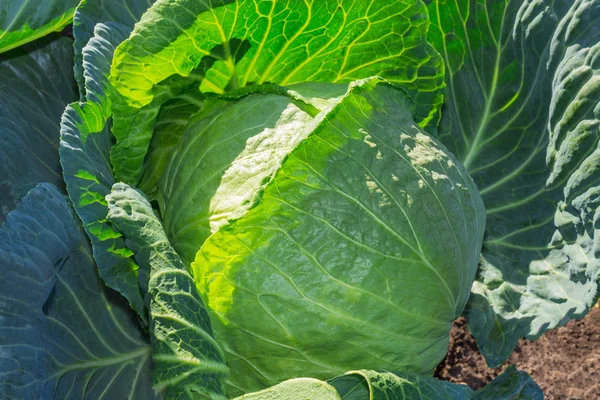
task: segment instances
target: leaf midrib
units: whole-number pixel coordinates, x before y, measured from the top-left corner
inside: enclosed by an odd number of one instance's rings
[[[471,164],[478,155],[479,145],[488,126],[490,117],[492,104],[496,93],[498,81],[498,73],[500,65],[500,60],[502,52],[502,47],[497,45],[501,42],[502,34],[504,28],[505,14],[503,16],[498,38],[494,38],[493,35],[489,35],[496,40],[495,41],[497,50],[492,81],[490,90],[490,94],[486,101],[484,113],[479,123],[478,129],[465,157],[461,161],[469,173]],[[503,13],[506,14],[506,7]]]
[[[97,369],[122,363],[126,363],[126,362],[140,357],[149,355],[151,351],[150,345],[143,345],[136,350],[116,356],[101,359],[97,361],[90,361],[79,363],[71,364],[65,367],[51,375],[48,377],[51,378],[61,376],[66,373],[71,371],[83,369]]]

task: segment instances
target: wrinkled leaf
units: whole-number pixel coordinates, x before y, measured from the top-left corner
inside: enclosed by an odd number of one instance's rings
[[[73,23],[73,31],[75,55],[74,66],[75,76],[79,84],[82,99],[85,95],[84,87],[87,77],[84,81],[84,69],[86,66],[94,68],[94,63],[90,63],[84,56],[85,52],[84,47],[89,46],[89,42],[94,36],[99,37],[106,37],[106,35],[98,35],[96,31],[99,29],[98,25],[106,25],[119,26],[121,30],[126,30],[126,36],[117,42],[111,41],[112,46],[117,45],[128,36],[136,22],[140,19],[142,15],[154,2],[154,0],[81,0],[75,11]],[[112,52],[109,60],[109,65],[112,60]]]
[[[94,255],[100,275],[106,284],[127,298],[132,308],[139,314],[143,321],[147,321],[147,313],[139,283],[139,267],[133,258],[133,253],[127,248],[120,232],[105,219],[108,211],[105,196],[109,194],[114,181],[108,156],[110,149],[110,133],[105,125],[106,121],[100,106],[96,103],[73,103],[66,108],[62,118],[60,153],[67,190],[75,208],[91,241]]]
[[[166,399],[193,399],[198,395],[212,399],[225,399],[223,382],[227,377],[229,371],[225,363],[223,352],[214,338],[206,309],[198,293],[192,277],[177,254],[170,245],[160,222],[153,212],[151,206],[143,194],[124,184],[116,183],[107,198],[109,209],[108,218],[126,235],[128,247],[135,252],[137,261],[149,271],[149,279],[145,285],[148,295],[151,321],[150,328],[152,337],[153,381],[155,389],[165,391]]]
[[[339,392],[342,400],[386,400],[390,399],[399,400],[436,400],[440,399],[455,400],[469,399],[472,392],[468,386],[455,384],[416,374],[406,373],[379,372],[367,370],[351,371],[328,382]]]
[[[111,113],[108,94],[111,89],[109,81],[109,73],[115,49],[121,42],[127,38],[131,30],[128,26],[114,22],[97,23],[94,28],[94,34],[83,48],[82,52],[83,64],[75,64],[82,65],[83,71],[83,82],[79,89],[84,92],[85,102],[101,104],[103,114],[106,118],[110,117]]]
[[[152,135],[153,126],[162,104],[182,91],[190,73],[199,81],[191,89],[219,93],[252,84],[273,83],[284,86],[310,81],[348,83],[357,79],[379,75],[406,88],[417,105],[416,120],[423,126],[436,126],[441,105],[442,67],[441,58],[425,40],[428,24],[426,8],[422,2],[405,0],[360,2],[348,0],[304,1],[265,1],[243,0],[233,1],[159,0],[144,16],[129,39],[121,45],[116,54],[111,74],[117,91],[114,100],[114,133],[118,141],[111,154],[117,177],[129,183],[137,183]]]
[[[61,121],[60,157],[68,193],[92,243],[93,253],[101,276],[107,285],[127,298],[131,306],[141,317],[143,322],[147,322],[147,314],[142,293],[139,286],[139,267],[134,261],[132,252],[126,247],[120,232],[105,219],[108,211],[105,198],[110,192],[114,179],[109,157],[112,136],[110,132],[110,107],[106,93],[109,88],[108,75],[114,50],[119,43],[126,38],[129,30],[122,25],[110,22],[105,24],[96,24],[95,35],[88,43],[83,50],[86,99],[87,103],[73,103],[66,108]]]
[[[469,326],[489,365],[497,365],[507,358],[520,336],[535,339],[547,330],[565,324],[569,319],[582,317],[595,302],[598,292],[600,241],[598,226],[600,219],[600,26],[600,1],[558,0],[495,1],[473,0],[439,1],[429,3],[432,26],[429,38],[446,60],[446,98],[439,138],[462,161],[478,186],[487,210],[487,225],[480,270],[467,311]]]
[[[310,378],[295,378],[283,382],[279,384],[261,391],[250,393],[236,398],[233,400],[318,400],[339,400],[341,399],[335,388],[326,382]]]

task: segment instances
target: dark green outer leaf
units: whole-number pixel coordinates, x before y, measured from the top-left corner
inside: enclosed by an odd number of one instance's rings
[[[6,223],[0,230],[0,341],[0,391],[3,399],[127,399],[154,399],[150,378],[150,345],[135,322],[135,316],[121,297],[105,287],[97,274],[87,241],[65,197],[51,184],[41,184],[28,193],[16,210],[9,214]]]
[[[72,40],[53,36],[0,55],[0,222],[4,220],[7,213],[11,211],[25,194],[40,182],[49,182],[60,188],[64,188],[57,151],[60,127],[60,116],[65,106],[76,98],[75,83],[71,75],[72,57]]]
[[[67,189],[75,208],[92,243],[94,257],[98,266],[100,275],[107,285],[127,298],[131,306],[146,323],[147,317],[142,293],[139,286],[139,266],[135,263],[132,252],[127,248],[120,232],[105,219],[108,211],[105,196],[109,194],[114,180],[108,157],[110,146],[110,133],[105,125],[106,121],[99,105],[95,103],[80,104],[74,103],[67,107],[62,118],[60,153]]]
[[[125,38],[129,31],[127,27],[114,23],[96,24],[95,35],[84,48],[85,73],[87,103],[74,103],[68,106],[63,115],[61,123],[61,139],[59,152],[68,193],[92,243],[94,257],[98,266],[100,275],[107,285],[127,298],[132,308],[139,314],[143,322],[148,321],[142,293],[139,286],[139,266],[135,263],[132,252],[127,249],[119,231],[106,220],[107,208],[105,197],[110,191],[114,181],[109,156],[112,137],[108,120],[110,116],[110,108],[106,93],[108,86],[108,72],[115,47]]]
[[[471,399],[476,400],[544,400],[544,395],[541,389],[525,372],[519,371],[511,365],[499,376],[494,379],[491,383],[473,393]]]
[[[82,100],[85,95],[84,86],[84,48],[95,35],[95,31],[98,24],[117,24],[127,29],[127,33],[126,38],[142,15],[154,2],[154,0],[81,0],[75,11],[73,23],[73,30],[75,55],[74,66],[75,76],[79,84]],[[112,43],[117,46],[120,42]],[[112,55],[108,62],[112,62]]]
[[[7,51],[39,38],[55,31],[59,31],[73,19],[73,13],[79,0],[3,0],[0,4],[0,53]]]
[[[117,51],[112,71],[113,81],[118,92],[114,100],[115,126],[113,130],[118,141],[111,156],[118,179],[133,183],[138,181],[159,106],[172,97],[171,86],[180,87],[192,70],[201,80],[199,86],[202,91],[219,93],[237,87],[268,82],[285,85],[310,81],[347,83],[357,79],[380,75],[392,82],[405,86],[417,104],[416,120],[423,126],[436,126],[441,102],[442,66],[440,57],[425,40],[428,25],[427,12],[422,2],[401,0],[360,2],[348,0],[256,2],[252,0],[227,1],[159,0],[145,15],[130,38]]]
[[[487,225],[480,270],[467,311],[469,325],[489,365],[498,365],[509,355],[519,337],[536,338],[546,330],[562,325],[572,318],[581,318],[597,299],[600,270],[600,237],[598,229],[600,211],[600,1],[543,0],[509,1],[462,0],[450,1],[437,0],[429,3],[432,25],[429,38],[446,60],[446,98],[439,138],[466,166],[479,188],[487,209]]]
[[[111,89],[108,77],[114,52],[116,48],[131,33],[131,28],[125,25],[115,22],[97,23],[94,28],[94,35],[87,43],[83,49],[82,57],[84,62],[80,65],[83,69],[83,82],[81,85],[80,90],[85,92],[85,100],[90,103],[96,103],[102,106],[103,113],[106,119],[111,115],[110,106],[108,98],[108,94]]]
[[[126,235],[128,247],[135,252],[137,261],[149,271],[149,279],[147,285],[151,321],[150,328],[152,337],[153,381],[155,389],[165,392],[167,399],[195,399],[199,394],[202,398],[225,399],[223,383],[229,373],[222,350],[214,338],[206,309],[199,295],[192,277],[179,257],[169,243],[161,224],[144,195],[125,184],[116,183],[107,198],[109,209],[108,218]]]

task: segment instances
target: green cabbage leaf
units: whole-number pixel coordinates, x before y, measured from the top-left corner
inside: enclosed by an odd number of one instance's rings
[[[597,301],[600,273],[600,147],[600,2],[579,0],[538,1],[439,0],[428,2],[432,24],[429,39],[443,56],[446,64],[446,99],[438,137],[462,162],[477,184],[486,207],[487,221],[479,272],[466,313],[470,328],[489,365],[498,365],[506,359],[520,337],[535,339],[545,331],[564,324],[572,318],[581,318]]]
[[[154,214],[150,204],[142,193],[122,183],[116,183],[107,197],[109,208],[108,218],[128,237],[127,244],[136,254],[136,260],[148,270],[147,280],[143,284],[150,310],[150,330],[152,339],[153,385],[155,390],[163,392],[166,399],[194,399],[200,397],[216,400],[226,399],[223,384],[229,373],[223,352],[214,338],[206,309],[197,290],[192,276],[170,244],[159,220]]]
[[[272,83],[284,86],[311,81],[348,83],[354,80],[379,75],[392,82],[404,86],[416,104],[416,120],[422,126],[434,127],[438,124],[443,82],[443,65],[439,55],[426,40],[428,24],[427,11],[422,1],[378,0],[364,3],[349,0],[303,1],[265,1],[243,0],[234,1],[158,0],[137,25],[131,37],[120,46],[116,53],[111,75],[116,91],[113,96],[114,125],[113,132],[118,140],[110,155],[117,178],[127,183],[138,184],[161,105],[174,97],[199,90],[203,93],[220,93],[254,84]]]
[[[73,22],[73,31],[75,55],[74,60],[74,70],[82,98],[85,97],[86,80],[84,78],[84,69],[97,68],[94,60],[85,60],[84,55],[84,47],[88,46],[97,47],[99,43],[91,44],[90,39],[100,36],[114,47],[121,43],[129,34],[144,12],[153,4],[155,0],[81,0],[75,10]],[[106,38],[106,34],[100,35],[95,32],[99,29],[108,29],[101,25],[111,24],[110,28],[127,31],[124,36],[120,35],[113,40]],[[112,53],[108,60],[109,66],[112,59]]]
[[[98,399],[103,398],[156,399],[150,383],[151,372],[150,345],[125,300],[104,285],[97,273],[86,237],[67,199],[53,185],[42,183],[30,191],[10,214],[0,230],[0,326],[0,392],[4,399]]]
[[[106,220],[107,206],[105,196],[109,194],[114,181],[112,169],[109,159],[111,140],[110,126],[107,122],[110,116],[110,110],[104,89],[107,82],[101,68],[103,64],[107,74],[114,48],[110,43],[111,38],[117,43],[124,38],[124,32],[104,24],[98,24],[96,31],[97,35],[84,50],[84,56],[93,56],[95,69],[85,74],[89,77],[86,89],[90,101],[83,103],[72,103],[65,109],[61,123],[60,157],[67,189],[75,208],[92,243],[94,257],[98,266],[100,275],[107,285],[125,296],[134,310],[139,314],[143,321],[147,321],[147,314],[139,284],[138,272],[139,267],[133,258],[133,254],[125,245],[121,233]]]
[[[60,31],[73,20],[73,14],[77,5],[80,0],[3,0],[0,4],[0,53],[10,50],[42,37],[56,31]]]
[[[12,211],[23,196],[40,182],[49,182],[64,190],[65,186],[62,177],[57,149],[59,141],[60,117],[65,105],[76,98],[75,80],[71,77],[73,53],[69,39],[52,35],[6,53],[0,54],[0,223],[4,220],[8,212]]]
[[[108,78],[115,48],[128,37],[136,20],[149,5],[145,0],[109,1],[90,1],[82,1],[77,10],[74,24],[76,76],[80,82],[80,91],[85,101],[70,104],[64,112],[61,123],[60,157],[67,189],[76,210],[92,243],[93,253],[101,276],[107,285],[127,298],[131,306],[140,316],[143,322],[147,323],[147,312],[140,286],[140,268],[133,258],[133,254],[125,245],[121,234],[106,218],[108,205],[105,199],[115,182],[109,158],[113,137],[111,130],[111,109],[108,93],[112,90]],[[123,7],[130,12],[122,13]]]

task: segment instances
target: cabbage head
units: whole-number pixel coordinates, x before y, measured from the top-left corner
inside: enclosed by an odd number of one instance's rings
[[[385,369],[430,373],[446,354],[452,321],[462,313],[476,273],[485,222],[485,208],[474,183],[454,156],[413,122],[414,107],[403,91],[376,77],[346,85],[306,84],[285,89],[270,84],[211,100],[191,119],[159,183],[158,199],[165,229],[178,254],[191,263],[196,284],[207,308],[217,342],[221,345],[231,371],[229,382],[231,393],[254,391],[300,375],[323,379],[355,369]]]

